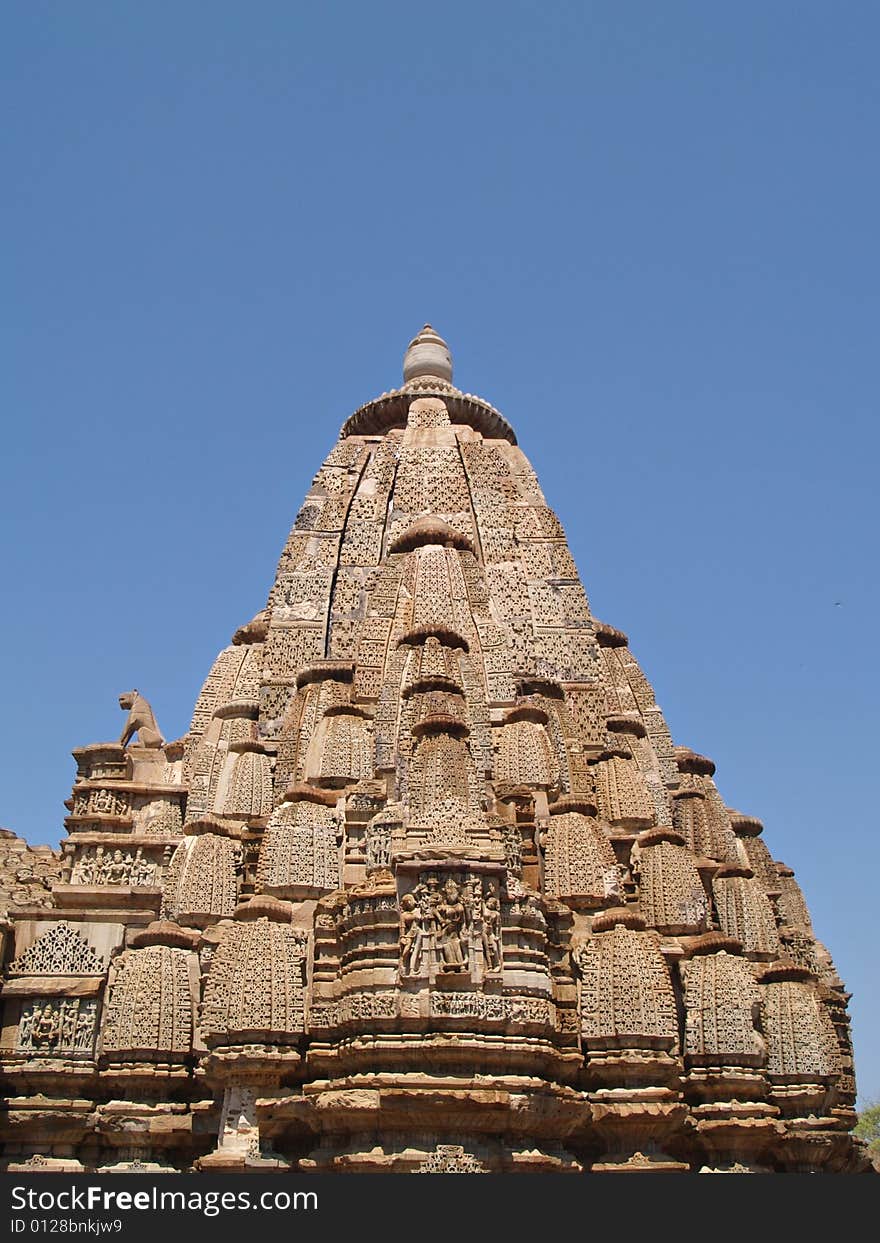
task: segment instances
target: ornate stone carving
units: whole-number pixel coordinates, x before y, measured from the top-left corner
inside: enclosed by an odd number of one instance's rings
[[[714,900],[721,930],[742,943],[747,954],[774,956],[779,953],[779,937],[771,905],[765,894],[748,869],[725,866],[718,871],[712,881]]]
[[[755,1025],[758,1007],[759,991],[747,962],[722,949],[720,952],[698,954],[682,965],[685,1013],[685,1033],[684,1050],[690,1062],[697,1064],[722,1062],[727,1065],[760,1065],[764,1061],[765,1049]]]
[[[43,997],[29,1000],[23,1007],[17,1033],[16,1051],[31,1057],[91,1057],[93,1052],[97,1006],[95,1001],[76,997],[72,998],[52,999]]]
[[[261,846],[257,876],[262,891],[286,897],[316,896],[339,887],[341,879],[341,859],[340,844],[343,827],[335,807],[303,799],[293,802],[285,803],[272,814]]]
[[[660,940],[656,933],[625,926],[622,922],[593,936],[574,950],[573,956],[580,974],[580,1009],[582,1038],[586,1048],[602,1047],[609,1040],[631,1048],[654,1047],[676,1051],[679,1039],[675,1000],[671,980],[660,950]],[[600,926],[605,930],[615,914],[610,911]]]
[[[250,748],[237,754],[224,809],[224,813],[257,817],[268,815],[272,807],[272,783],[268,755]]]
[[[762,1028],[767,1041],[767,1065],[771,1078],[831,1078],[840,1074],[840,1054],[832,1025],[808,972],[793,965],[778,964],[765,971],[760,978]]]
[[[109,988],[102,1030],[102,1053],[112,1061],[160,1057],[164,1060],[179,1060],[190,1052],[192,1044],[192,1021],[193,1001],[191,989],[189,954],[187,950],[166,945],[151,945],[140,949],[127,950],[114,960],[110,973]]]
[[[503,726],[498,746],[498,756],[496,766],[496,780],[516,785],[523,785],[547,788],[556,784],[559,777],[559,767],[543,724],[531,719],[513,719]]]
[[[486,974],[500,972],[502,964],[502,925],[497,883],[480,876],[460,873],[426,872],[421,874],[413,890],[403,895],[400,902],[401,916],[400,958],[402,976],[430,976],[436,974],[464,974],[470,972],[478,952]]]
[[[44,933],[26,950],[13,961],[8,969],[11,975],[39,975],[54,976],[77,975],[99,975],[104,973],[104,961],[81,935],[69,923],[59,923]]]
[[[614,755],[595,766],[595,779],[600,811],[603,817],[615,828],[639,830],[652,825],[654,820],[653,808],[643,781],[634,762],[618,755]]]
[[[226,931],[213,957],[206,985],[201,1027],[209,1045],[250,1043],[256,1041],[284,1044],[296,1039],[305,1032],[306,970],[308,951],[308,934],[303,930],[262,918],[246,922],[235,922]]]
[[[462,1145],[442,1145],[438,1144],[433,1153],[425,1159],[414,1173],[421,1174],[484,1174],[489,1172],[482,1162],[472,1154],[465,1151]]]
[[[237,897],[237,874],[241,864],[241,847],[236,841],[210,832],[196,836],[187,837],[175,849],[165,877],[162,905],[162,917],[199,925],[232,915]]]
[[[616,904],[623,898],[620,869],[608,839],[597,820],[575,811],[550,816],[549,826],[541,836],[544,853],[544,892],[576,907],[593,907]]]
[[[157,749],[162,746],[164,739],[158,727],[154,713],[148,702],[136,689],[119,695],[119,707],[127,712],[126,722],[119,740],[122,747],[127,747],[137,732],[141,747]]]
[[[136,887],[154,887],[161,884],[162,869],[159,863],[145,858],[141,847],[132,852],[97,846],[93,848],[85,848],[79,856],[71,872],[70,883],[74,885],[114,885]]]
[[[703,931],[709,924],[709,901],[695,864],[693,855],[684,846],[681,836],[666,830],[651,830],[639,836],[632,852],[632,867],[639,884],[641,912],[650,926],[671,935],[681,935]]]
[[[49,1170],[395,1169],[437,1171],[857,1169],[861,1157],[847,1134],[856,1100],[846,991],[825,948],[815,940],[796,879],[760,841],[761,823],[725,807],[708,758],[676,745],[624,633],[593,618],[563,531],[509,425],[488,403],[455,387],[446,343],[427,328],[408,351],[405,383],[355,411],[315,477],[283,549],[268,599],[211,665],[184,738],[166,743],[143,696],[122,696],[127,721],[120,740],[78,747],[63,858],[0,833],[0,890],[4,1023],[3,1094],[13,1102],[3,1160],[14,1173],[35,1148]],[[161,919],[150,909],[161,884]]]
[[[101,786],[81,790],[74,788],[74,797],[73,816],[78,817],[102,816],[117,817],[128,817],[131,813],[130,795],[127,791]]]

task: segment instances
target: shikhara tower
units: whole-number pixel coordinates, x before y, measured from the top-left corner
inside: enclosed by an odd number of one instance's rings
[[[427,325],[406,350],[403,385],[356,410],[320,470],[290,532],[267,603],[213,662],[185,738],[164,744],[146,699],[132,693],[124,739],[82,747],[54,884],[34,882],[11,893],[3,994],[2,1075],[12,1106],[3,1123],[7,1168],[405,1171],[853,1170],[863,1163],[852,1137],[854,1087],[846,992],[811,922],[792,870],[772,860],[758,820],[727,808],[714,783],[712,761],[674,742],[624,633],[593,618],[562,528],[505,418],[484,400],[455,388],[446,343]]]

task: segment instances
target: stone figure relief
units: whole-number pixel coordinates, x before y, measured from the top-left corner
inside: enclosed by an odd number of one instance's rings
[[[387,868],[391,864],[392,832],[390,823],[380,823],[368,825],[366,833],[366,865],[368,869]]]
[[[162,866],[143,857],[143,848],[137,848],[135,852],[106,849],[102,846],[85,849],[72,869],[70,884],[83,886],[104,885],[139,887],[156,887],[161,885]]]
[[[437,907],[438,923],[438,944],[442,959],[442,971],[464,971],[468,965],[467,950],[463,937],[466,914],[460,887],[453,878],[449,877],[443,887],[442,898]]]
[[[484,971],[498,973],[502,967],[502,923],[500,902],[490,883],[479,876],[428,873],[422,875],[412,891],[403,895],[400,902],[401,924],[400,949],[401,972],[404,977],[429,975],[432,969],[443,974],[465,974],[475,965],[475,951],[479,949]]]
[[[38,998],[27,1003],[22,1011],[18,1029],[16,1050],[31,1056],[53,1056],[57,1054],[91,1056],[94,1042],[97,1002],[78,998],[57,999]]]

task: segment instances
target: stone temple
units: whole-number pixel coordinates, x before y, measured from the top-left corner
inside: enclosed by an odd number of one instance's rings
[[[3,1169],[14,1171],[288,1171],[344,1172],[857,1171],[867,1164],[852,1136],[855,1092],[846,991],[814,929],[794,873],[770,854],[759,820],[728,807],[715,784],[712,760],[674,741],[624,632],[593,617],[562,529],[506,419],[483,399],[456,389],[447,344],[427,325],[406,350],[403,384],[350,415],[294,521],[266,604],[213,661],[184,738],[165,742],[147,699],[135,691],[119,698],[127,715],[121,739],[80,748],[61,855],[0,837],[0,894],[5,902],[2,1013]]]

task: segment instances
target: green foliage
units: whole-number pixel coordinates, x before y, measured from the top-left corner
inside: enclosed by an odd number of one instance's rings
[[[880,1101],[870,1102],[860,1113],[858,1122],[855,1128],[855,1134],[868,1143],[869,1152],[873,1156],[880,1157]]]

